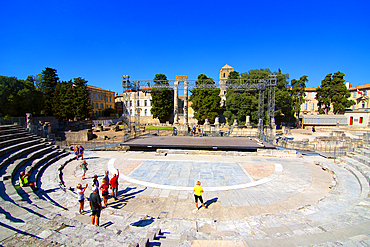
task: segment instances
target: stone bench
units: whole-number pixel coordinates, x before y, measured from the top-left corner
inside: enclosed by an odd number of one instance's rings
[[[9,140],[11,139],[23,137],[33,135],[26,131],[20,131],[18,132],[13,134],[1,135],[0,136],[0,141]]]
[[[18,138],[11,139],[3,141],[0,141],[0,148],[8,147],[9,146],[19,143],[29,141],[37,138],[33,137],[35,136],[30,135],[28,136],[26,136]]]
[[[32,140],[23,142],[14,144],[10,146],[8,146],[4,148],[0,149],[0,157],[4,156],[10,153],[15,152],[18,150],[35,145],[35,144],[39,144],[42,142],[41,139],[34,139]]]

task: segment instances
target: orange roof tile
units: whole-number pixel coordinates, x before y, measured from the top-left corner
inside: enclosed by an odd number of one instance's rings
[[[108,90],[93,86],[87,85],[88,88],[98,90],[109,92],[114,93],[113,91]]]

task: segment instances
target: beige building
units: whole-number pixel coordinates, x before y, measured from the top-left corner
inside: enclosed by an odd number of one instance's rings
[[[351,95],[349,99],[354,100],[356,103],[356,105],[354,105],[350,108],[353,110],[369,109],[369,99],[368,95],[370,90],[370,84],[363,84],[365,85],[361,85],[354,87],[350,87],[349,89],[349,93],[350,91]]]
[[[90,116],[95,117],[99,117],[103,116],[103,111],[106,109],[110,108],[114,109],[115,107],[115,93],[109,90],[107,90],[93,86],[87,85],[88,91],[88,92],[90,96],[91,107]]]

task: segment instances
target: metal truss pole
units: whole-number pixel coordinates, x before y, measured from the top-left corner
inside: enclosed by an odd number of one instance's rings
[[[265,90],[262,80],[260,80],[259,88],[258,93],[259,91],[258,106],[258,134],[260,139],[262,139],[262,136],[264,128],[263,119],[264,121],[264,88]]]
[[[126,124],[127,125],[129,130],[131,129],[131,124],[129,107],[130,101],[130,92],[125,92],[131,89],[131,84],[129,80],[130,77],[127,75],[123,75],[125,76],[122,76],[123,97],[123,120]]]

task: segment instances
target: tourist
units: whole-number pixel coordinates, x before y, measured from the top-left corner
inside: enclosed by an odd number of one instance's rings
[[[106,169],[105,174],[103,178],[105,181],[106,179],[106,181],[108,185],[110,181],[109,178],[109,171],[107,170]]]
[[[78,161],[79,157],[79,147],[76,145],[74,149],[74,155],[76,155],[76,158]]]
[[[98,187],[99,189],[99,185],[98,176],[96,175],[94,175],[93,184],[92,182],[92,187]]]
[[[200,138],[201,136],[201,128],[202,127],[198,126],[198,132]]]
[[[86,161],[84,160],[82,164],[80,164],[80,168],[81,167],[83,171],[82,180],[86,179],[85,178],[86,171],[88,170],[87,164],[88,165]]]
[[[203,202],[202,194],[203,192],[203,187],[202,189],[200,181],[198,181],[195,186],[194,189],[195,204],[197,208],[198,209],[199,209],[198,206],[198,198],[204,208],[206,208]]]
[[[94,225],[95,222],[98,227],[99,225],[99,220],[102,207],[101,204],[101,199],[98,193],[98,188],[96,188],[90,195],[89,200],[89,204],[91,208],[92,213],[92,217],[91,221],[93,225]]]
[[[84,211],[84,193],[87,187],[88,187],[88,183],[83,189],[81,184],[79,184],[76,186],[77,192],[76,190],[77,194],[77,198],[79,203],[79,212],[81,215]]]
[[[117,199],[118,185],[119,171],[120,170],[116,169],[117,170],[117,174],[114,174],[113,178],[111,179],[110,184],[112,192],[112,195],[116,201]]]
[[[107,183],[105,179],[102,180],[102,185],[100,187],[101,192],[102,190],[102,195],[103,199],[104,207],[107,207],[108,195],[109,184]]]
[[[193,125],[192,131],[193,137],[195,137],[196,129],[195,125],[194,127]]]
[[[83,157],[84,149],[80,144],[79,147],[79,153],[83,161],[84,158]]]
[[[316,129],[315,131],[315,126],[312,127],[312,132],[315,133]]]
[[[19,183],[21,187],[23,187],[30,186],[33,190],[35,189],[35,185],[34,181],[30,181],[28,180],[30,175],[29,173],[25,171],[21,171],[20,174],[19,179]]]

